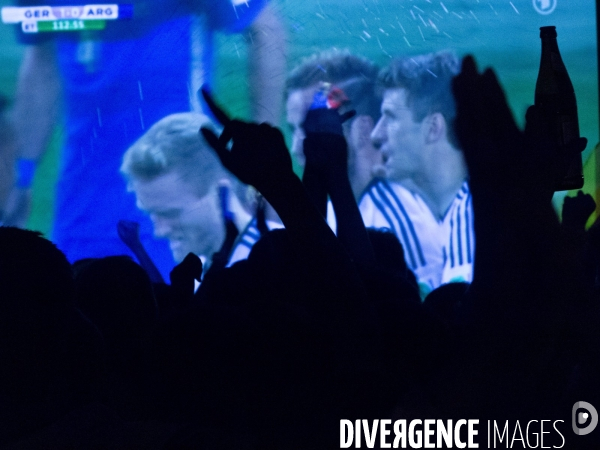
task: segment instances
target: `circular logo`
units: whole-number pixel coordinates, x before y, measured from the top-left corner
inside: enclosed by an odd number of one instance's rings
[[[572,412],[572,426],[574,433],[580,436],[586,435],[592,432],[598,424],[598,414],[596,409],[590,404],[584,401],[578,401],[573,405]],[[590,417],[591,415],[591,419],[587,425],[588,426],[583,427]],[[578,411],[583,408],[585,412]]]
[[[557,5],[557,0],[532,0],[534,9],[541,15],[547,15],[552,13],[555,9]]]

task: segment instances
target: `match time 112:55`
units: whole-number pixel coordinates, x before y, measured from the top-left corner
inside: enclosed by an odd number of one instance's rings
[[[94,29],[100,29],[104,28],[104,21],[86,21],[74,19],[68,20],[40,21],[37,22],[37,29],[39,32],[60,31],[76,31]]]

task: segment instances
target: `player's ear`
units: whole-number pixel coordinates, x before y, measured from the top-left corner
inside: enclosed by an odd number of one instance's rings
[[[375,125],[373,120],[371,116],[365,115],[356,115],[351,123],[350,134],[350,138],[354,141],[353,143],[356,148],[361,148],[367,145],[371,145],[371,134],[373,130]]]
[[[429,115],[424,119],[423,123],[425,128],[424,129],[426,143],[434,143],[446,137],[447,125],[445,119],[442,114],[438,112]]]

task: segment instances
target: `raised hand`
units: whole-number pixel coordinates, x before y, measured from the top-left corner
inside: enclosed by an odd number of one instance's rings
[[[524,136],[516,125],[502,89],[493,71],[488,68],[480,75],[473,57],[467,56],[463,60],[461,73],[453,80],[453,87],[457,113],[454,125],[456,134],[461,145],[469,170],[472,187],[484,184],[494,189],[504,188],[507,183],[515,181],[511,174],[518,166],[519,154],[524,149]]]
[[[557,180],[566,170],[565,163],[572,154],[583,151],[588,141],[583,137],[573,141],[566,147],[561,147],[551,141],[547,123],[534,105],[527,110],[525,131],[523,132],[517,127],[503,91],[493,71],[489,68],[480,74],[472,56],[466,56],[463,61],[461,73],[454,79],[453,90],[456,102],[457,114],[455,121],[455,130],[465,156],[470,174],[471,184],[474,189],[488,188],[488,192],[495,191],[500,194],[504,188],[513,186],[543,193],[549,199]]]
[[[200,131],[206,140],[216,152],[222,164],[242,182],[254,186],[264,195],[266,191],[277,189],[281,181],[294,176],[291,157],[285,144],[284,138],[279,130],[265,123],[259,125],[231,119],[224,112],[214,101],[208,92],[203,88],[202,94],[208,106],[216,118],[224,127],[221,136],[217,137],[211,130],[203,127]],[[231,150],[227,149],[230,141],[232,141]]]
[[[315,133],[328,133],[340,135],[343,135],[342,124],[356,115],[356,111],[353,110],[340,114],[337,109],[329,108],[316,108],[308,111],[303,124],[302,125],[306,134]]]
[[[303,126],[306,137],[303,144],[303,149],[306,160],[306,166],[310,165],[320,171],[325,175],[330,174],[332,170],[337,169],[347,171],[347,144],[344,137],[342,126],[344,122],[354,116],[357,113],[353,110],[340,115],[337,109],[317,108],[308,111]]]

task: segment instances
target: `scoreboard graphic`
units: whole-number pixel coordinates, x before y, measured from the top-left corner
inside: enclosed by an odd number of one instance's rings
[[[107,20],[128,19],[133,18],[133,4],[91,4],[90,5],[68,6],[53,7],[49,6],[21,7],[2,7],[1,12],[2,22],[6,24],[16,24],[21,23],[22,31],[27,33],[95,30],[100,30],[105,28]]]

